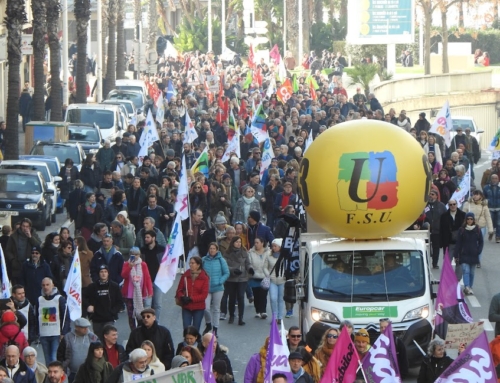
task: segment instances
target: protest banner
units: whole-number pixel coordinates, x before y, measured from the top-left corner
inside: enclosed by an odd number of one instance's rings
[[[483,326],[484,322],[474,322],[472,323],[448,324],[448,327],[445,342],[445,349],[458,349],[461,344],[468,345],[481,334],[484,330]]]
[[[156,374],[144,378],[134,379],[134,383],[177,383],[181,382],[188,383],[199,383],[204,382],[203,370],[200,362],[199,364],[193,365],[186,367],[169,370],[162,373]]]

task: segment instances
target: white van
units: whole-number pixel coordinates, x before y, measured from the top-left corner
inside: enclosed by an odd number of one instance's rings
[[[115,87],[115,89],[120,90],[138,91],[142,93],[146,99],[149,97],[148,91],[145,82],[141,80],[140,80],[118,79],[120,80],[116,80]]]
[[[95,104],[70,104],[67,109],[65,122],[78,123],[94,124],[98,125],[101,131],[102,138],[106,140],[115,141],[117,137],[121,137],[123,130],[127,128],[127,118],[117,105]]]

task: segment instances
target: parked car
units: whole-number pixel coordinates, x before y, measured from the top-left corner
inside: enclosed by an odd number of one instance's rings
[[[115,142],[116,138],[121,136],[121,131],[126,129],[128,120],[126,113],[122,111],[120,107],[116,105],[94,104],[70,104],[67,109],[66,116],[66,122],[78,124],[97,124],[101,130],[102,138]]]
[[[57,157],[62,168],[67,157],[73,160],[75,166],[80,170],[83,162],[86,156],[80,144],[78,143],[56,143],[52,142],[38,141],[33,147],[30,152],[30,154],[39,155],[46,155],[53,156]]]
[[[129,91],[134,91],[142,93],[145,101],[149,98],[148,91],[146,85],[146,83],[142,80],[118,79],[120,80],[116,80],[115,84],[115,88],[118,90]]]
[[[31,160],[43,162],[47,164],[51,175],[53,177],[59,176],[61,168],[61,165],[58,158],[54,156],[42,155],[33,155],[27,154],[29,155],[20,155],[19,158],[21,160]],[[64,201],[61,197],[59,188],[57,190],[57,207],[56,212],[60,214],[63,210]],[[56,185],[59,183],[57,181]]]
[[[60,176],[53,176],[50,172],[47,163],[39,161],[19,160],[5,160],[0,163],[0,169],[24,170],[28,170],[39,171],[42,175],[47,184],[48,189],[54,191],[54,194],[52,196],[52,211],[51,209],[52,217],[52,222],[56,222],[57,204],[58,194],[60,194],[57,188],[57,183],[62,180]]]
[[[452,128],[451,136],[452,140],[456,133],[457,128],[461,128],[465,135],[465,129],[469,128],[471,131],[471,135],[477,139],[477,140],[480,147],[481,134],[484,133],[484,130],[479,130],[472,116],[452,116],[453,130]]]
[[[79,143],[82,147],[86,155],[90,153],[96,154],[103,144],[104,140],[102,137],[101,132],[97,124],[69,124],[68,129],[69,134],[69,138],[68,142],[73,143]]]
[[[27,170],[0,169],[0,210],[6,211],[17,212],[18,215],[12,217],[13,225],[24,218],[29,218],[33,223],[36,229],[40,231],[44,231],[46,227],[52,225],[52,197],[55,190],[49,190],[45,181],[41,173],[37,171]]]
[[[137,114],[145,116],[144,109],[148,101],[148,98],[142,92],[133,90],[118,90],[116,89],[109,92],[106,98],[106,100],[116,101],[121,100],[128,100],[133,102],[137,110]]]
[[[138,115],[135,105],[133,101],[121,99],[114,99],[112,100],[105,100],[101,103],[105,104],[118,105],[124,106],[123,107],[127,114],[129,123],[133,122],[134,118],[137,123],[139,120],[144,118],[142,114]]]

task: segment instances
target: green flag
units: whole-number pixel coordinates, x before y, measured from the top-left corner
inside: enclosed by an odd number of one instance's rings
[[[294,93],[298,92],[299,90],[299,84],[297,80],[296,74],[293,74],[292,81],[292,89]]]
[[[246,79],[245,80],[243,87],[243,89],[247,89],[251,84],[253,79],[252,75],[251,70],[248,70]]]

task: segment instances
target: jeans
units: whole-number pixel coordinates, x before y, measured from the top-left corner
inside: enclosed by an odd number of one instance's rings
[[[254,296],[254,306],[257,314],[258,313],[266,313],[267,301],[267,295],[268,291],[259,286],[260,287],[252,287],[253,292]]]
[[[284,293],[284,289],[285,283],[277,285],[271,282],[269,292],[270,300],[271,304],[272,314],[275,315],[276,319],[283,319],[285,311],[285,303],[283,299]]]
[[[499,210],[495,210],[495,211],[490,209],[490,213],[492,222],[496,232],[496,237],[499,238],[500,238],[500,212]]]
[[[224,293],[224,291],[217,291],[219,292],[209,293],[206,299],[205,304],[206,307],[204,316],[206,323],[212,323],[213,326],[218,328],[219,326],[221,301]]]
[[[45,360],[45,364],[49,365],[49,363],[57,360],[57,350],[59,346],[60,342],[60,335],[54,336],[46,336],[40,337],[40,342],[42,346],[43,351]]]
[[[221,313],[226,314],[227,314],[228,301],[229,295],[229,290],[228,283],[227,281],[224,285],[224,290],[221,302],[221,306],[220,309]]]
[[[157,285],[153,283],[153,292],[152,303],[151,307],[155,310],[156,316],[156,318],[158,322],[159,325],[160,323],[160,319],[162,306],[162,302],[164,295],[160,288],[156,286]]]
[[[251,287],[247,284],[246,289],[246,295],[248,299],[250,299],[254,298],[253,291]]]
[[[432,265],[434,266],[438,266],[440,250],[440,234],[431,234],[430,238],[431,244]]]
[[[472,288],[474,280],[474,275],[476,267],[476,265],[474,264],[470,264],[462,263],[461,266],[462,266],[463,276],[464,286]]]
[[[185,329],[189,326],[191,326],[195,327],[198,331],[199,333],[201,324],[205,311],[206,310],[188,310],[183,308],[182,311],[183,329]]]
[[[230,317],[234,318],[235,314],[235,306],[236,300],[238,303],[238,312],[239,320],[243,319],[245,304],[245,293],[247,286],[247,282],[226,282],[228,286],[229,296],[229,313]]]

